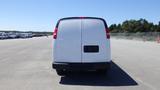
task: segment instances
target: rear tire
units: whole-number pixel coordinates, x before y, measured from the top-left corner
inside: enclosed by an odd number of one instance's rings
[[[66,73],[66,71],[62,70],[56,70],[57,74],[60,76],[64,76]]]

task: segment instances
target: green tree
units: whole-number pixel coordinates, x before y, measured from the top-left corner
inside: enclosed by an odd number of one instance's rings
[[[160,32],[160,23],[159,21],[158,25],[154,25],[153,23],[149,22],[145,19],[142,19],[142,18],[138,20],[132,20],[134,19],[124,21],[122,24],[117,24],[119,25],[115,24],[113,24],[109,27],[112,33],[113,32],[132,32],[130,33],[135,32],[133,33],[140,32]]]

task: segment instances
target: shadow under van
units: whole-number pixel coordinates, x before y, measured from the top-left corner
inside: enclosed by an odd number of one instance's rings
[[[108,72],[108,74],[104,75],[97,74],[94,72],[84,72],[86,73],[82,72],[84,73],[79,72],[75,72],[69,73],[71,74],[63,77],[61,77],[60,83],[59,81],[60,84],[69,85],[78,85],[93,86],[135,86],[139,84],[130,76],[116,64],[113,61],[111,64],[111,68]]]

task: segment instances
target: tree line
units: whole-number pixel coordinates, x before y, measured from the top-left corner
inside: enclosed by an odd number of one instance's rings
[[[129,33],[144,32],[160,32],[160,21],[158,24],[154,24],[151,22],[149,22],[145,19],[141,19],[137,20],[131,19],[132,20],[127,20],[125,21],[121,24],[114,24],[110,25],[109,30],[110,28],[110,32],[115,33],[125,33],[123,32]]]

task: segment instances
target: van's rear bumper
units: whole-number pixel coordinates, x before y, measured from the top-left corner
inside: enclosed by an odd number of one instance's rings
[[[106,69],[110,68],[111,62],[107,62],[93,63],[55,63],[55,61],[52,65],[53,70],[54,69],[61,70],[72,70],[70,71],[79,70],[95,70],[102,69]]]

